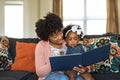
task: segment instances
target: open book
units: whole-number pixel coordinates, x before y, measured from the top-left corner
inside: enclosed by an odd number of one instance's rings
[[[49,58],[50,60],[51,67],[52,71],[61,71],[72,70],[73,68],[74,67],[80,65],[86,66],[97,63],[98,62],[103,61],[109,58],[110,48],[110,44],[107,44],[107,45],[97,48],[94,49],[87,52],[81,53],[76,53],[71,55],[57,56],[51,57]]]

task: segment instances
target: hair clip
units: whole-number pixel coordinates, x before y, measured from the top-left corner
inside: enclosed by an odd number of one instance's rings
[[[71,30],[73,31],[71,32],[77,32],[77,35],[80,35],[81,33],[81,28],[78,26],[72,26]]]
[[[67,37],[67,36],[70,31],[78,33],[76,34],[79,35],[82,33],[81,27],[80,29],[80,26],[75,25],[71,27],[71,29],[66,32],[65,37]]]

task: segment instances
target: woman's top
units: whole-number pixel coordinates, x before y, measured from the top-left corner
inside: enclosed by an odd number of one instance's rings
[[[54,48],[54,47],[50,45],[51,50],[55,53],[54,54],[53,56],[58,56],[65,55],[67,47],[64,47],[61,49]]]
[[[39,44],[36,45],[35,54],[35,59],[36,73],[38,75],[39,79],[37,80],[43,80],[45,76],[47,76],[51,71],[51,65],[50,64],[49,57],[54,56],[55,56],[57,55],[53,52],[55,51],[50,50],[52,49],[49,43],[50,42],[45,41],[41,41],[37,43]],[[65,47],[65,43],[63,40],[63,47]]]

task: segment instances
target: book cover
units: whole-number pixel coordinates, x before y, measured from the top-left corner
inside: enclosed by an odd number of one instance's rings
[[[70,53],[70,55],[58,56],[51,57],[49,58],[50,60],[51,67],[52,71],[61,71],[72,70],[74,66],[83,65],[84,66],[88,66],[92,64],[94,64],[98,62],[103,61],[109,58],[110,48],[110,44],[97,48],[94,49],[83,53],[76,53],[71,55]]]

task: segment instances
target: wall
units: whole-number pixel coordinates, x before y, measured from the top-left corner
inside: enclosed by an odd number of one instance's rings
[[[35,37],[36,36],[35,31],[35,22],[37,21],[39,16],[38,15],[39,12],[38,8],[39,4],[39,0],[24,0],[24,37]]]
[[[23,20],[24,24],[23,23],[24,27],[24,31],[23,32],[24,36],[22,37],[33,37],[31,38],[36,37],[37,37],[35,31],[35,25],[36,21],[40,18],[44,18],[42,17],[45,16],[48,12],[52,12],[52,0],[23,0],[24,2],[24,22]],[[4,1],[6,0],[0,0],[0,36],[4,36]]]
[[[48,12],[52,12],[52,0],[24,0],[24,9],[25,7],[24,14],[25,14],[24,19],[24,27],[25,25],[24,30],[24,35],[25,33],[24,37],[36,37],[35,28],[35,24],[38,19],[43,18],[43,16],[45,16]]]
[[[40,10],[39,14],[39,18],[43,18],[43,16],[45,16],[48,12],[52,12],[52,0],[40,0],[40,4],[39,8]]]
[[[3,8],[4,3],[2,2],[5,0],[0,0],[0,36],[3,36],[4,34],[4,26],[3,28],[4,24],[4,6]]]

